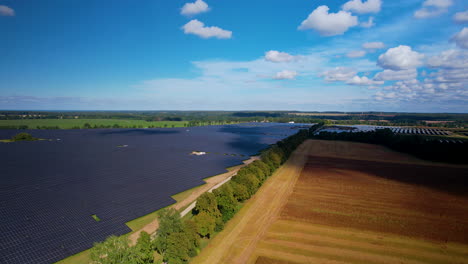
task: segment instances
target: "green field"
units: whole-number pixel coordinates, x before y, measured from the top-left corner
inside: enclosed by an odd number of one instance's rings
[[[15,120],[0,120],[0,128],[8,128],[26,126],[30,129],[57,127],[61,129],[84,128],[86,123],[89,124],[92,128],[96,127],[110,127],[117,125],[120,127],[137,128],[160,127],[185,127],[189,122],[181,121],[154,121],[136,120],[114,119],[17,119]]]

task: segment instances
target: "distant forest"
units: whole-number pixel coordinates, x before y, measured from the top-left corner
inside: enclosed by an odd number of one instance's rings
[[[159,121],[183,121],[188,122],[186,126],[191,126],[215,124],[223,124],[258,121],[259,122],[286,122],[307,123],[344,124],[350,125],[355,124],[382,125],[409,126],[421,126],[455,128],[467,127],[468,121],[468,114],[444,113],[402,113],[380,112],[310,112],[288,111],[0,111],[0,120],[37,119],[101,119],[138,120],[150,122]]]

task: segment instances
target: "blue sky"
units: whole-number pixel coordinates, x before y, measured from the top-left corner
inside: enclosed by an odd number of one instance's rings
[[[0,0],[0,49],[2,53],[0,63],[0,109],[77,110],[262,110],[446,112],[468,112],[468,5],[461,0],[361,0],[323,1],[301,0],[280,1],[165,0],[114,1],[64,0]]]

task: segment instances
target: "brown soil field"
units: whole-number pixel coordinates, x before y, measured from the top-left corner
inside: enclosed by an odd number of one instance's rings
[[[308,161],[286,205],[281,212],[281,219],[291,219],[332,226],[341,226],[373,231],[386,232],[446,242],[451,241],[455,242],[468,243],[468,198],[462,195],[467,185],[468,173],[467,169],[436,166],[401,164],[310,156]]]
[[[381,146],[347,142],[309,140],[296,151],[287,163],[269,179],[259,191],[199,255],[192,263],[246,263],[269,264],[327,263],[468,263],[468,168],[425,162],[404,154],[394,152]]]

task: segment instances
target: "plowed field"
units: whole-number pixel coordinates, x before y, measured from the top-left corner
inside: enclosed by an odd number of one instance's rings
[[[301,263],[468,263],[468,172],[467,168],[426,162],[374,145],[345,142],[309,140],[302,147],[278,173],[271,177],[255,196],[210,244],[194,262],[217,263],[296,264]],[[263,201],[262,206],[258,206],[259,201]],[[249,215],[254,218],[244,218]]]

